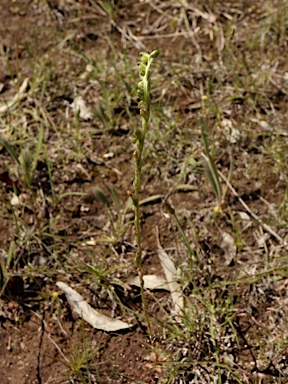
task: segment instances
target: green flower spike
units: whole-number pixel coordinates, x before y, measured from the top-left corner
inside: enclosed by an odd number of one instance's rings
[[[133,155],[135,166],[135,175],[133,185],[134,189],[134,193],[128,191],[128,194],[131,198],[133,203],[135,214],[135,235],[137,246],[137,250],[135,258],[135,264],[139,274],[141,292],[143,308],[150,336],[151,336],[151,329],[146,306],[144,294],[144,284],[142,266],[142,254],[140,230],[139,194],[141,183],[142,155],[146,136],[148,128],[148,124],[150,116],[150,68],[153,61],[159,54],[159,50],[155,50],[150,54],[143,52],[140,53],[141,59],[138,64],[140,81],[138,83],[137,94],[140,99],[138,105],[140,109],[140,115],[142,119],[141,128],[135,128],[132,141],[136,148]]]

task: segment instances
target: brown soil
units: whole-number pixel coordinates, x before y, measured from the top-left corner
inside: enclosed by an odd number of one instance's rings
[[[232,359],[230,367],[244,383],[287,383],[286,326],[287,308],[287,253],[285,247],[269,234],[255,221],[243,233],[236,260],[227,265],[221,242],[222,232],[242,231],[245,226],[237,215],[245,209],[229,189],[220,215],[213,215],[215,198],[203,172],[197,170],[191,175],[180,167],[192,149],[198,161],[203,147],[195,145],[196,128],[204,107],[196,90],[206,82],[226,84],[228,89],[233,75],[218,72],[211,81],[209,69],[221,59],[220,40],[216,45],[209,40],[210,22],[200,17],[193,19],[202,31],[197,44],[190,37],[176,36],[172,13],[169,17],[170,23],[161,33],[160,16],[169,13],[169,7],[149,6],[148,2],[119,2],[114,24],[99,5],[107,2],[57,0],[38,1],[2,0],[0,6],[0,83],[3,87],[0,94],[0,102],[9,100],[16,93],[15,80],[33,77],[32,60],[38,61],[51,53],[59,59],[52,80],[67,87],[47,91],[51,101],[43,90],[47,114],[58,128],[65,116],[67,102],[72,103],[74,88],[84,88],[82,83],[71,85],[85,69],[84,61],[75,55],[66,56],[69,49],[96,61],[98,57],[114,57],[109,42],[135,62],[139,51],[160,47],[162,59],[171,64],[180,52],[188,64],[200,48],[206,62],[191,75],[193,79],[181,79],[168,102],[175,115],[184,113],[186,128],[178,127],[167,134],[167,142],[147,143],[148,159],[143,169],[142,199],[155,195],[168,196],[182,171],[184,183],[193,183],[195,191],[180,190],[171,196],[168,203],[174,206],[191,244],[194,240],[193,230],[198,234],[200,265],[196,276],[186,276],[184,292],[188,302],[197,301],[199,312],[202,304],[198,294],[218,304],[215,318],[220,319],[219,345],[213,346],[209,340],[209,316],[202,325],[195,325],[191,334],[169,340],[164,325],[171,306],[169,295],[164,292],[147,292],[147,305],[152,321],[153,341],[151,345],[143,317],[133,317],[132,313],[142,313],[139,289],[117,285],[136,273],[133,264],[136,248],[131,228],[113,244],[113,252],[104,244],[97,241],[95,247],[82,247],[84,241],[110,234],[107,228],[108,217],[104,205],[93,195],[93,187],[103,188],[102,182],[112,185],[118,193],[120,202],[124,207],[134,176],[132,157],[133,152],[123,99],[115,109],[120,117],[115,128],[100,135],[101,123],[95,119],[89,122],[80,119],[81,133],[87,140],[83,145],[84,158],[78,161],[68,155],[59,167],[54,162],[52,167],[54,191],[58,196],[64,193],[84,192],[85,196],[69,195],[56,206],[52,204],[48,169],[44,162],[37,165],[37,177],[32,186],[37,197],[34,201],[14,172],[14,164],[4,147],[0,152],[1,212],[0,235],[1,254],[6,257],[11,241],[17,237],[8,197],[15,191],[23,200],[20,220],[36,234],[26,242],[19,243],[0,302],[0,384],[13,383],[23,384],[98,383],[212,383],[209,365],[217,347],[223,364]],[[287,241],[287,226],[273,225],[273,209],[283,201],[287,183],[286,148],[279,149],[278,164],[283,164],[282,178],[270,152],[274,140],[264,133],[255,122],[250,121],[246,136],[233,149],[235,168],[231,184],[251,209]],[[163,274],[157,255],[156,226],[163,246],[179,266],[188,266],[187,253],[175,224],[161,198],[142,206],[142,224],[145,274]],[[288,92],[269,83],[265,95],[242,93],[237,99],[234,94],[223,98],[215,92],[213,103],[241,129],[257,108],[257,119],[261,120],[260,112],[277,122],[278,132],[283,132]],[[127,331],[109,333],[91,328],[72,311],[64,295],[57,288],[56,281],[65,281],[83,295],[88,302],[105,314],[133,322],[134,326]],[[251,29],[255,32],[265,13],[257,14],[257,1],[243,2],[236,5],[240,26],[239,49],[234,55],[242,57],[246,37],[244,23],[251,23]],[[106,278],[88,274],[85,265],[100,262],[104,253],[109,253],[107,268],[123,265],[121,272],[107,274]],[[223,173],[228,174],[231,159],[226,138],[219,133],[216,162]],[[259,269],[253,283],[247,279],[255,265],[270,261],[275,256],[275,281],[265,273],[268,268]],[[226,12],[233,14],[233,2],[222,7],[219,1],[213,8],[220,25],[230,20]],[[49,154],[56,148],[58,137],[55,130],[44,134]],[[284,336],[279,342],[280,354],[276,341],[270,351],[261,351],[262,341],[277,338],[282,327]],[[180,373],[172,382],[165,378],[172,369],[168,361],[182,363]],[[230,325],[221,323],[230,298],[235,306]],[[213,131],[218,112],[206,114],[208,130]],[[169,98],[169,94],[161,94],[161,85],[157,84],[155,100],[161,104]],[[279,72],[288,74],[286,58],[277,55]],[[221,383],[237,383],[235,377],[222,369]],[[97,97],[88,89],[85,94],[92,109],[97,103]],[[137,97],[133,98],[130,113],[137,122]],[[129,36],[129,31],[147,38],[135,42]],[[35,104],[35,100],[23,101],[23,109]],[[185,143],[178,149],[173,146],[180,137]],[[272,116],[271,105],[280,113]],[[42,194],[47,197],[44,205],[40,202]],[[31,115],[31,135],[35,126]],[[46,57],[46,66],[50,66],[50,58]],[[75,72],[66,75],[65,68]],[[129,211],[126,221],[134,216]],[[287,35],[281,48],[286,47]],[[172,36],[159,38],[158,34]],[[53,299],[56,290],[60,295]],[[128,36],[122,31],[125,26]]]

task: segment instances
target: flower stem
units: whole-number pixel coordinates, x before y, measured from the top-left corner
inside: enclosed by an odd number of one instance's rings
[[[140,82],[138,84],[137,92],[139,99],[140,114],[142,118],[141,128],[135,128],[133,136],[133,143],[135,146],[135,150],[133,155],[135,164],[135,176],[133,184],[134,188],[134,193],[128,192],[133,201],[135,216],[134,224],[135,226],[135,235],[137,247],[137,250],[135,258],[135,264],[138,272],[140,283],[141,294],[143,309],[148,327],[148,331],[151,339],[151,328],[144,293],[144,285],[142,261],[141,230],[139,200],[139,194],[141,185],[142,155],[146,136],[148,129],[148,124],[150,116],[150,105],[151,101],[150,96],[150,68],[153,61],[160,53],[157,49],[150,54],[143,52],[140,53],[141,57],[141,61],[138,63],[139,69]]]

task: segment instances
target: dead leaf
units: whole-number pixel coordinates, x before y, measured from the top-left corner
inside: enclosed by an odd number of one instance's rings
[[[19,197],[16,195],[14,193],[10,201],[11,205],[17,207],[15,206],[19,206],[21,204],[20,201]]]
[[[222,129],[225,136],[228,141],[232,144],[234,144],[238,142],[241,137],[241,133],[238,129],[234,127],[232,121],[228,119],[223,119],[219,125]]]
[[[116,331],[129,328],[132,326],[118,319],[113,319],[101,314],[94,309],[86,302],[82,296],[73,289],[63,282],[57,282],[56,285],[64,292],[67,299],[69,303],[76,313],[89,323],[92,327],[106,331]]]
[[[180,313],[184,308],[184,302],[181,287],[177,281],[177,271],[175,266],[173,262],[168,255],[164,250],[160,243],[158,237],[157,233],[158,253],[159,258],[166,277],[168,287],[171,294],[172,301],[174,305],[174,309],[176,314]]]
[[[222,235],[222,240],[220,246],[224,252],[225,261],[227,265],[230,265],[236,255],[237,248],[236,246],[233,238],[229,233],[223,232]]]
[[[144,284],[144,288],[150,289],[151,290],[155,290],[160,289],[170,291],[170,289],[169,285],[165,279],[166,278],[161,277],[157,275],[145,275],[143,276]],[[135,276],[128,279],[127,283],[135,286],[140,287],[140,281],[139,276]]]
[[[72,108],[75,115],[76,115],[79,113],[80,118],[85,119],[83,120],[88,120],[93,118],[93,114],[90,109],[88,109],[83,98],[80,96],[76,96],[78,97],[75,97],[73,102],[71,105]]]
[[[84,243],[80,245],[84,246],[88,245],[91,246],[95,246],[97,244],[94,238],[90,238],[90,240],[88,240]]]

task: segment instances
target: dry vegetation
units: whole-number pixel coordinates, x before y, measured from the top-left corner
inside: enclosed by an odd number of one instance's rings
[[[287,337],[288,287],[288,146],[287,142],[288,60],[288,3],[284,0],[216,1],[108,0],[2,0],[0,6],[0,253],[0,354],[1,383],[103,383],[192,383],[288,383]],[[152,100],[150,125],[145,144],[140,195],[141,229],[144,274],[168,277],[163,261],[169,255],[177,279],[164,289],[146,289],[145,296],[148,316],[144,316],[140,291],[133,279],[137,274],[134,260],[137,249],[133,227],[134,212],[127,191],[132,189],[134,171],[132,135],[140,123],[137,93],[139,52],[159,49],[160,53],[151,70]],[[60,288],[72,287],[100,313],[129,325],[127,329],[113,331],[94,328],[76,313],[69,297]],[[184,302],[184,309],[177,308],[174,289]]]

